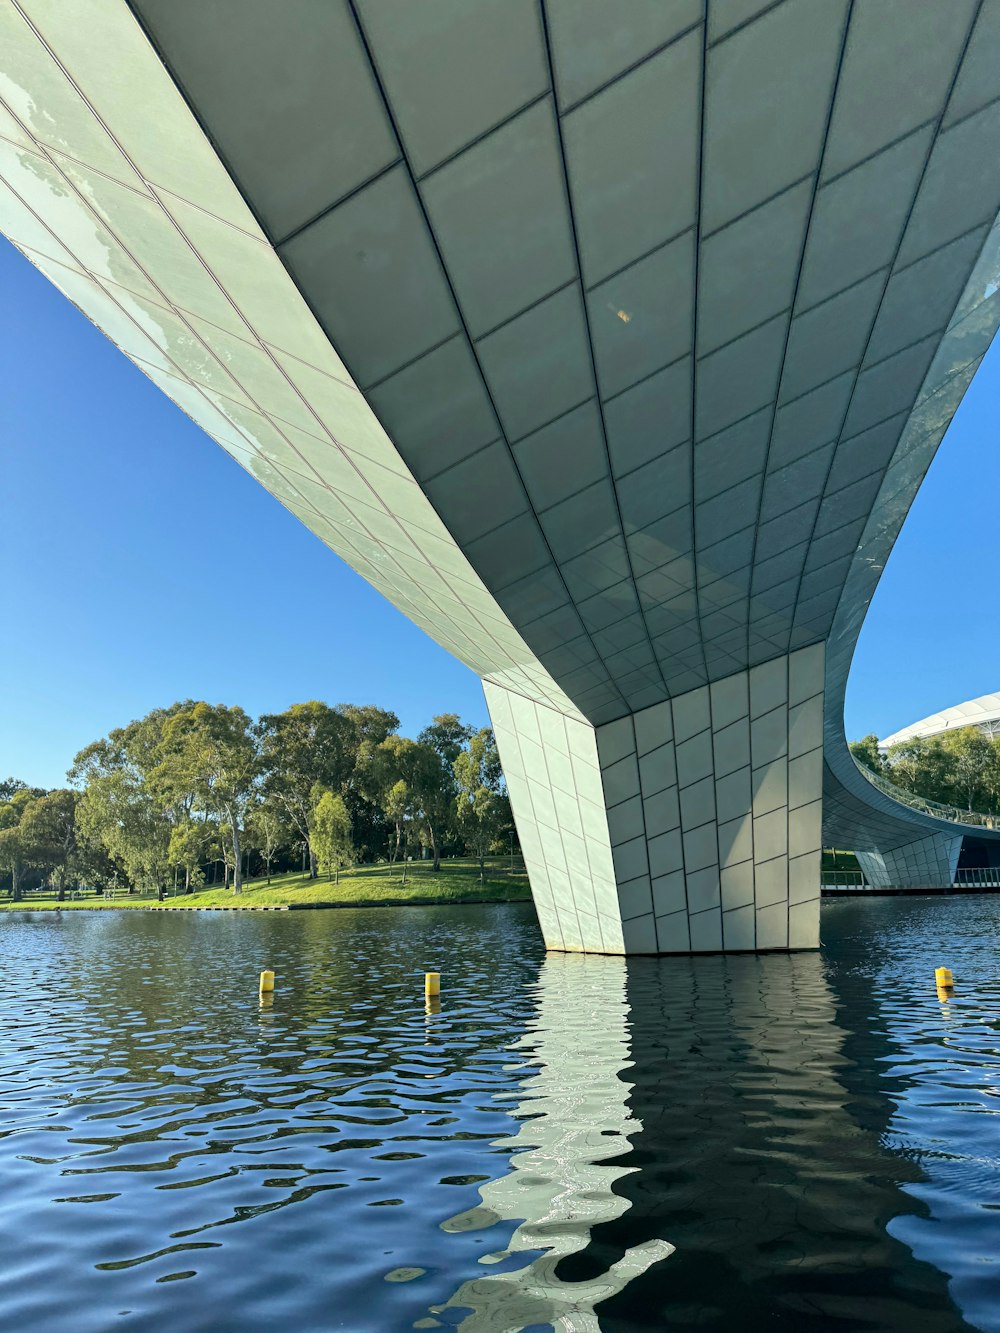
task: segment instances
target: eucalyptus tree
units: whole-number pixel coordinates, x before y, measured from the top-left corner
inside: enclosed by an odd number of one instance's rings
[[[157,709],[83,748],[76,756],[68,774],[71,784],[83,788],[77,806],[78,833],[86,843],[98,843],[123,872],[131,886],[148,883],[161,887],[169,864],[168,850],[172,825],[165,796],[150,780],[159,762],[159,750],[167,722],[192,704],[189,700],[166,709]]]
[[[343,796],[323,788],[318,793],[311,820],[311,836],[320,869],[330,875],[335,875],[338,884],[340,870],[354,861],[354,849],[351,838],[351,821]]]
[[[417,739],[419,743],[429,746],[440,756],[450,772],[458,756],[473,734],[474,730],[471,726],[462,722],[458,714],[452,712],[433,716],[432,722],[419,733]]]
[[[430,724],[418,734],[418,743],[424,750],[418,770],[418,787],[425,829],[433,857],[433,870],[439,871],[441,843],[447,838],[455,823],[457,790],[454,764],[475,731],[454,713],[435,715]]]
[[[47,872],[60,901],[64,898],[66,886],[73,870],[73,862],[77,848],[76,808],[79,798],[78,793],[68,789],[57,789],[28,802],[20,822],[20,834],[26,859],[35,868]]]
[[[877,775],[887,776],[889,766],[885,757],[880,750],[878,738],[874,733],[869,733],[860,739],[849,743],[849,750],[857,762]]]
[[[914,737],[895,744],[889,750],[887,776],[891,782],[928,800],[949,804],[954,792],[956,764],[956,757],[937,736],[928,738]]]
[[[312,792],[318,786],[339,792],[354,771],[358,732],[356,723],[343,712],[316,700],[294,705],[280,713],[261,716],[256,730],[260,748],[264,793],[281,808],[307,850],[310,878],[317,877],[316,855],[311,843],[310,822],[313,806]]]
[[[23,898],[24,878],[31,865],[31,848],[25,826],[25,816],[37,799],[25,785],[13,790],[9,799],[0,803],[0,869],[11,875],[11,896],[13,901],[19,901]]]
[[[453,766],[457,789],[456,811],[459,830],[478,858],[481,882],[485,880],[485,857],[499,838],[511,826],[512,818],[493,730],[483,727],[470,736],[467,747],[459,752]]]
[[[945,736],[944,743],[954,756],[955,805],[964,805],[967,810],[982,809],[990,804],[992,770],[996,767],[997,755],[995,744],[976,726],[967,726]]]
[[[257,852],[264,863],[267,883],[271,884],[272,864],[278,852],[291,841],[289,826],[283,810],[274,800],[259,794],[246,816],[245,833],[251,847]]]
[[[405,852],[406,830],[409,825],[415,825],[431,850],[434,870],[440,869],[441,831],[449,813],[448,806],[449,778],[442,758],[432,746],[397,735],[389,735],[380,745],[363,748],[362,761],[366,791],[381,810],[395,831],[395,841],[389,862],[394,863]]]
[[[374,705],[341,704],[335,705],[334,712],[348,720],[355,729],[354,749],[366,742],[377,745],[398,731],[400,723],[398,716],[393,712]]]
[[[342,791],[351,822],[353,844],[358,856],[367,853],[374,859],[384,851],[390,828],[384,811],[368,792],[366,765],[372,749],[397,732],[400,724],[398,716],[392,711],[373,705],[338,704],[334,710],[350,721],[355,730],[352,769]]]
[[[366,742],[360,747],[356,771],[359,776],[363,793],[381,812],[394,832],[394,840],[389,859],[392,865],[405,851],[405,833],[407,824],[414,815],[414,793],[409,781],[411,766],[409,759],[415,741],[391,734],[377,744]]]
[[[188,816],[171,824],[168,848],[168,860],[171,865],[180,869],[184,875],[184,893],[189,894],[203,881],[202,864],[209,851],[212,829],[203,819],[195,819]]]
[[[227,831],[232,854],[234,894],[242,892],[242,862],[241,839],[243,823],[253,795],[259,770],[258,748],[250,718],[241,707],[196,702],[178,711],[165,723],[157,755],[158,761],[150,776],[154,788],[168,803],[190,798],[193,810],[206,818],[215,818]]]

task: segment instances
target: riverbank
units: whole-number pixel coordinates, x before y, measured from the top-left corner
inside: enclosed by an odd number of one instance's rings
[[[485,882],[480,882],[478,862],[457,859],[442,862],[440,873],[433,873],[429,863],[420,862],[407,866],[405,885],[400,866],[360,866],[341,873],[339,885],[324,877],[312,880],[301,874],[274,875],[269,886],[265,878],[246,882],[240,895],[223,888],[204,888],[190,894],[168,895],[161,903],[155,895],[132,895],[100,896],[88,890],[59,902],[52,891],[29,893],[21,902],[0,901],[0,910],[130,910],[155,908],[165,910],[246,909],[291,910],[371,906],[480,903],[528,900],[530,894],[527,877],[516,859],[512,873],[506,858],[487,861]]]

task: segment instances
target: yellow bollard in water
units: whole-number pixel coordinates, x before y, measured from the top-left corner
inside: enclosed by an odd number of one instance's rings
[[[425,998],[429,999],[439,996],[440,992],[440,973],[436,972],[427,972],[425,975]]]
[[[260,974],[259,988],[261,993],[269,992],[273,992],[274,988],[274,979],[275,973],[271,970],[263,970]]]
[[[935,969],[935,981],[938,988],[951,989],[954,985],[952,972],[950,968],[946,967],[939,967]]]

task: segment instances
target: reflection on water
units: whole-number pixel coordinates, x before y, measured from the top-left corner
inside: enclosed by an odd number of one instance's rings
[[[620,1216],[630,1205],[612,1186],[636,1167],[621,1164],[643,1124],[628,1107],[630,1048],[624,959],[553,954],[541,965],[536,994],[537,1011],[514,1048],[524,1060],[511,1071],[524,1073],[513,1114],[528,1118],[503,1145],[514,1151],[510,1174],[480,1187],[481,1205],[444,1223],[445,1231],[460,1232],[522,1218],[503,1250],[481,1256],[480,1263],[499,1264],[517,1253],[537,1251],[539,1256],[525,1266],[468,1281],[456,1293],[446,1310],[470,1311],[459,1326],[467,1333],[495,1333],[536,1326],[585,1331],[600,1329],[593,1306],[623,1289],[630,1280],[673,1251],[671,1243],[655,1238],[631,1247],[602,1274],[565,1283],[557,1274],[558,1261],[587,1247],[593,1226]]]
[[[677,1248],[667,1272],[645,1275],[602,1309],[602,1327],[609,1329],[694,1327],[764,1329],[778,1321],[796,1330],[904,1328],[908,1311],[920,1310],[921,1331],[963,1328],[940,1271],[918,1262],[885,1229],[890,1219],[914,1208],[899,1186],[920,1175],[912,1161],[887,1153],[883,1142],[890,1106],[873,1082],[874,1062],[857,1078],[825,960],[816,953],[776,957],[732,957],[709,969],[689,958],[668,970],[648,960],[634,960],[629,967],[629,997],[632,1004],[633,1110],[645,1126],[634,1157],[640,1169],[620,1187],[632,1206],[622,1225],[600,1229],[594,1247],[612,1250],[638,1235],[666,1235]]]
[[[0,917],[3,980],[0,986],[0,1307],[6,1327],[55,1333],[128,1328],[225,1332],[265,1318],[295,1330],[510,1329],[941,1330],[1000,1329],[1000,1174],[997,937],[1000,898],[839,902],[824,908],[824,952],[789,956],[623,960],[543,955],[529,907],[390,909],[280,915],[67,914]],[[932,969],[945,962],[956,972],[954,997],[938,999]],[[441,1003],[424,1004],[423,971],[442,971]],[[278,973],[274,997],[257,995],[263,965]]]

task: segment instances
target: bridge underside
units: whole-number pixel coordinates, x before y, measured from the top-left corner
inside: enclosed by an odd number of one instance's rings
[[[0,228],[179,405],[347,562],[484,679],[545,939],[552,948],[614,953],[816,947],[821,843],[857,847],[888,878],[936,858],[956,828],[902,808],[858,775],[843,743],[843,691],[860,624],[910,502],[1000,320],[997,162],[1000,148],[1000,2],[898,7],[833,0],[685,0],[669,5],[610,6],[575,0],[287,0],[0,0]]]

